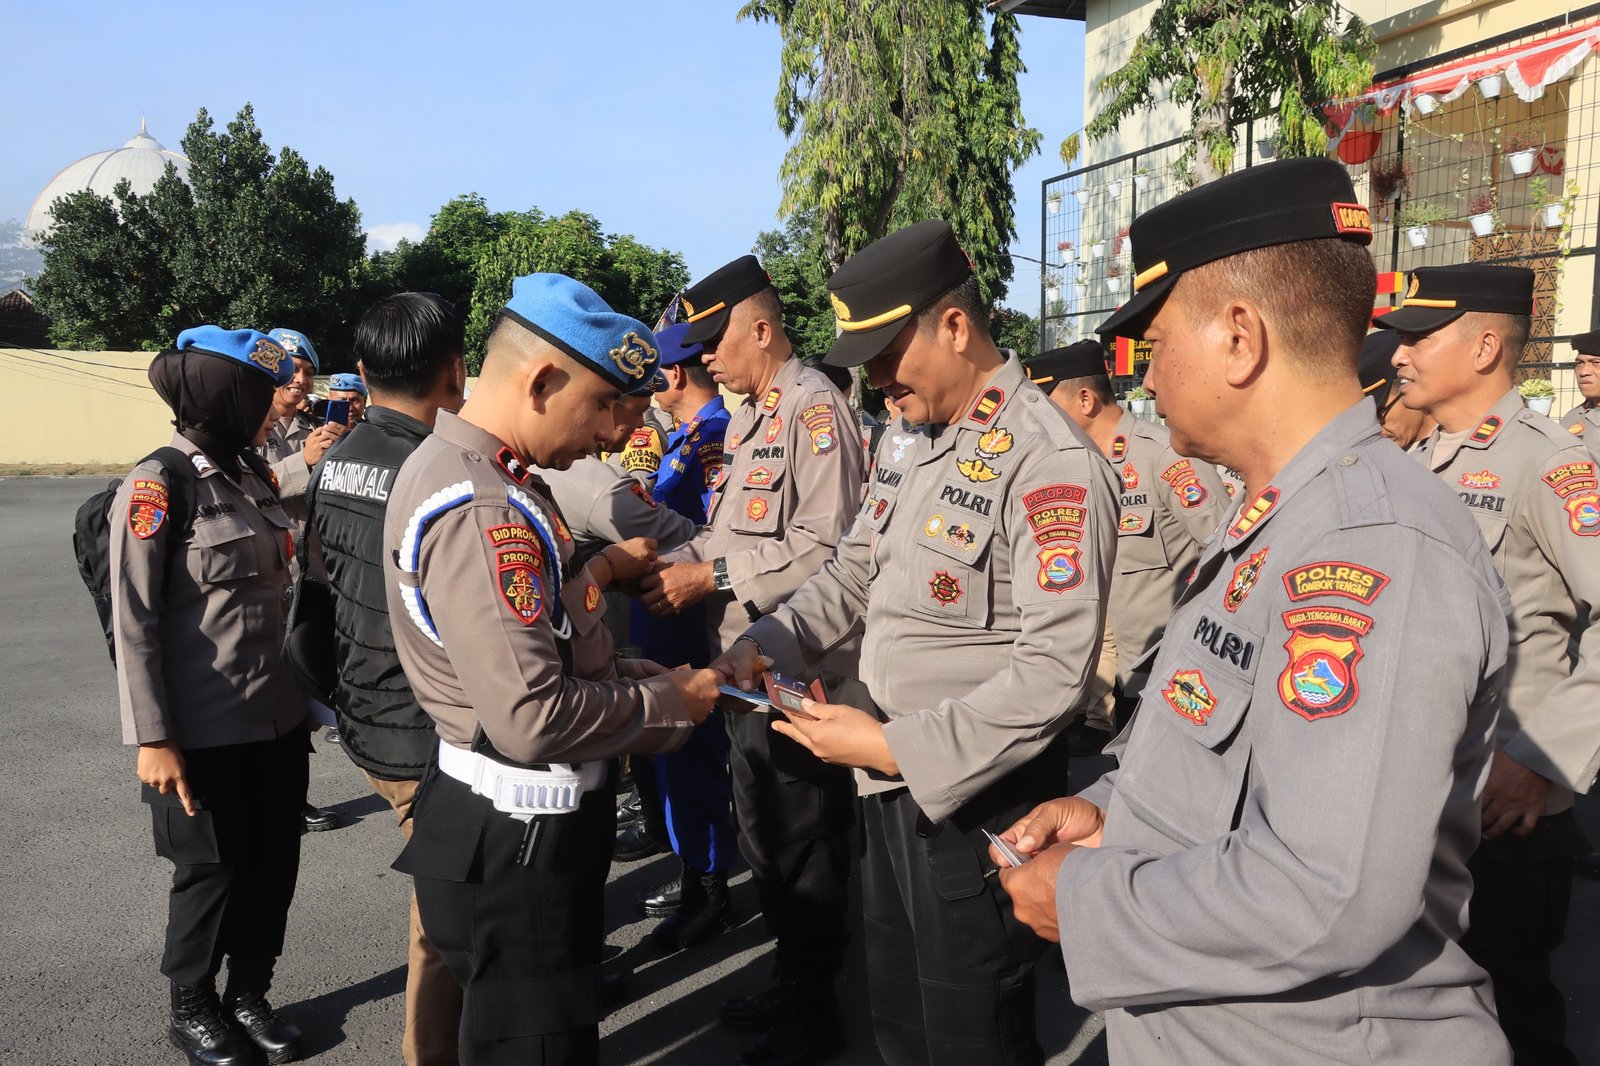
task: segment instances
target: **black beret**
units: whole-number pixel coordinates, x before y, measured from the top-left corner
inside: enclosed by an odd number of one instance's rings
[[[721,267],[683,292],[679,297],[683,315],[682,320],[690,326],[681,341],[684,345],[709,343],[719,337],[725,328],[732,309],[739,303],[772,285],[770,278],[754,255],[745,255]]]
[[[1577,335],[1571,338],[1571,345],[1577,353],[1588,355],[1600,355],[1600,329]]]
[[[904,228],[876,241],[851,257],[833,275],[827,285],[840,331],[824,361],[838,367],[858,366],[875,357],[899,334],[914,313],[926,307],[971,276],[972,265],[947,223],[930,219]]]
[[[1358,365],[1358,376],[1364,395],[1379,394],[1380,406],[1386,394],[1393,373],[1392,358],[1399,345],[1400,336],[1396,331],[1380,330],[1368,335],[1361,348]]]
[[[1374,324],[1383,329],[1415,334],[1429,333],[1447,325],[1469,311],[1532,316],[1534,273],[1529,268],[1475,264],[1457,264],[1437,267],[1419,267],[1412,271],[1405,299],[1398,308],[1374,318]]]
[[[1113,334],[1137,339],[1181,272],[1249,250],[1306,240],[1338,237],[1366,245],[1372,240],[1370,213],[1358,202],[1345,167],[1328,158],[1295,158],[1268,163],[1236,172],[1203,185],[1137,216],[1128,233],[1133,249],[1135,294],[1095,330],[1102,335]]]
[[[1055,348],[1026,361],[1024,365],[1028,378],[1048,394],[1062,381],[1095,376],[1109,377],[1106,360],[1106,349],[1099,341],[1087,339],[1068,346]]]

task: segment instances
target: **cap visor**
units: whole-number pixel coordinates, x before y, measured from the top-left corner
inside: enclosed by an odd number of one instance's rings
[[[685,347],[695,343],[708,344],[720,336],[726,326],[731,314],[731,308],[723,308],[695,321],[688,323],[688,327],[679,344]]]
[[[1169,274],[1140,290],[1097,327],[1095,332],[1101,335],[1115,335],[1139,340],[1148,318],[1153,315],[1160,301],[1171,288],[1179,275]]]
[[[1382,315],[1374,316],[1373,325],[1380,329],[1395,330],[1403,333],[1418,334],[1430,333],[1456,320],[1464,314],[1465,310],[1446,308],[1403,307]]]
[[[879,355],[915,318],[909,314],[872,329],[856,332],[841,332],[822,361],[827,365],[844,368],[859,366]]]

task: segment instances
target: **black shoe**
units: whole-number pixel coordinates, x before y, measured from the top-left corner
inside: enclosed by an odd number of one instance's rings
[[[608,971],[601,974],[597,984],[597,998],[601,1007],[608,1012],[626,1002],[629,975],[623,972]]]
[[[681,873],[678,877],[655,888],[636,893],[635,900],[641,912],[648,916],[662,917],[678,912],[682,901],[683,883]]]
[[[784,986],[780,983],[775,983],[766,989],[751,996],[731,999],[724,1002],[719,1009],[719,1018],[729,1028],[742,1031],[763,1032],[770,1030],[777,1021],[782,1007]]]
[[[258,1047],[272,1066],[292,1062],[304,1056],[301,1032],[273,1009],[263,993],[246,993],[230,1000],[225,1006],[254,1045]]]
[[[338,727],[328,727],[323,730],[323,738],[326,743],[338,745],[342,743],[342,736]]]
[[[634,862],[665,851],[667,846],[650,832],[643,819],[637,819],[625,830],[617,836],[614,847],[614,858],[620,862]]]
[[[192,989],[173,985],[171,991],[171,1014],[168,1031],[169,1042],[184,1052],[192,1066],[245,1066],[253,1061],[254,1055],[250,1042],[223,1013],[215,991],[208,989]]]
[[[619,830],[631,823],[639,816],[642,806],[642,799],[636,791],[627,796],[616,808],[617,827]]]
[[[756,1043],[744,1051],[738,1060],[741,1066],[798,1066],[823,1061],[840,1053],[845,1046],[836,1003],[832,1000],[831,988],[822,999],[805,1004],[789,998],[785,1004],[772,1028]],[[790,990],[801,996],[798,986],[788,985]]]
[[[309,832],[318,832],[331,830],[337,828],[339,824],[337,815],[330,810],[322,809],[315,807],[308,802],[303,805],[302,813],[305,830]]]
[[[682,902],[679,910],[661,921],[649,936],[650,943],[659,951],[675,951],[685,949],[736,926],[725,873],[715,872],[708,874],[685,875],[682,884]]]
[[[1574,860],[1576,872],[1588,878],[1595,879],[1600,879],[1600,852],[1591,852],[1580,856]]]
[[[1111,740],[1111,733],[1107,730],[1087,726],[1068,739],[1068,753],[1070,757],[1090,757],[1102,755],[1105,745]]]

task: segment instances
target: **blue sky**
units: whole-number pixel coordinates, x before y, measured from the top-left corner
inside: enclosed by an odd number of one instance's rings
[[[127,141],[145,116],[152,134],[173,150],[200,106],[222,124],[249,100],[271,146],[290,145],[334,174],[339,195],[356,199],[375,245],[423,233],[433,211],[455,194],[477,191],[496,209],[586,210],[610,232],[631,233],[648,244],[681,250],[696,277],[748,250],[757,231],[776,226],[780,190],[776,173],[786,147],[773,113],[779,44],[775,26],[734,21],[739,3],[712,0],[440,4],[345,2],[253,4],[42,4],[0,0],[10,103],[0,113],[0,218],[25,218],[35,196],[54,173],[79,157]],[[1043,151],[1017,173],[1019,253],[1037,256],[1041,180],[1062,170],[1055,146],[1082,123],[1083,24],[1025,17],[1022,48],[1029,71],[1021,84],[1025,117],[1043,136]],[[1036,311],[1039,268],[1020,259],[1008,303]]]

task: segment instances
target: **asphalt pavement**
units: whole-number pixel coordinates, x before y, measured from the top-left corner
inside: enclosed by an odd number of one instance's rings
[[[21,1066],[172,1066],[184,1059],[165,1042],[166,985],[158,970],[170,867],[152,852],[148,811],[139,801],[131,750],[120,745],[115,681],[92,605],[76,572],[71,545],[72,514],[104,478],[0,479],[0,581],[4,581],[5,639],[0,642],[0,726],[8,738],[0,781],[0,810],[9,811],[0,840],[9,870],[0,879],[0,1063]],[[299,884],[272,999],[307,1034],[313,1063],[361,1066],[400,1063],[408,881],[388,868],[402,842],[391,813],[338,748],[317,740],[311,771],[311,800],[340,814],[344,827],[304,839]],[[633,894],[673,876],[672,858],[614,866],[606,889],[609,967],[629,973],[628,997],[602,1024],[601,1060],[609,1064],[731,1063],[749,1038],[723,1030],[715,1020],[718,1003],[763,988],[771,974],[771,954],[747,871],[735,878],[734,897],[743,925],[690,951],[659,958],[641,942],[652,923],[635,912]],[[1600,1063],[1600,882],[1576,880],[1568,941],[1558,956],[1558,975],[1568,993],[1570,1042],[1584,1064]],[[1040,1034],[1052,1066],[1105,1064],[1101,1019],[1072,1005],[1060,965],[1048,957],[1038,970]],[[854,944],[840,984],[851,1042],[838,1064],[877,1063],[866,1012],[866,987],[857,919]],[[1589,834],[1600,842],[1600,803],[1584,801],[1579,812]],[[1073,790],[1087,785],[1097,764],[1078,761]]]

